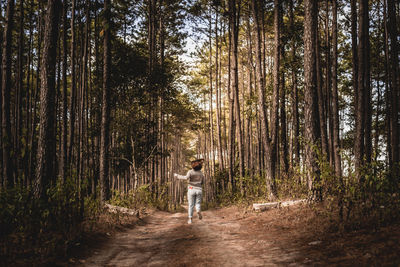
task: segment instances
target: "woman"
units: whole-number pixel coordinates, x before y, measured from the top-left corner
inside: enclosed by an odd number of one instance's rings
[[[201,207],[202,191],[202,187],[204,180],[204,176],[201,171],[204,159],[199,159],[191,162],[192,169],[187,172],[186,176],[180,175],[175,173],[174,176],[175,178],[180,179],[188,180],[188,194],[187,192],[189,209],[188,210],[188,224],[192,224],[193,209],[196,205],[196,211],[199,219],[202,220]]]

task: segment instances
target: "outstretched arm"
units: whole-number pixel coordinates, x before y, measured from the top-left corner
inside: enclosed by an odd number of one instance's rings
[[[183,175],[181,175],[174,173],[174,177],[178,179],[185,180],[187,180],[190,176],[190,169],[185,176]]]

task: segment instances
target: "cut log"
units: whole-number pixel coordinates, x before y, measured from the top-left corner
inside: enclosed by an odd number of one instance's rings
[[[265,203],[253,204],[253,209],[256,211],[262,211],[267,210],[273,208],[277,208],[279,204],[279,202],[268,202],[270,203]]]
[[[288,206],[295,205],[303,203],[306,203],[307,200],[305,199],[301,199],[299,200],[295,200],[280,202],[280,207],[284,207]]]
[[[139,210],[127,209],[129,208],[122,207],[111,205],[106,203],[105,206],[108,210],[109,212],[114,213],[120,213],[130,215],[134,215],[138,217],[139,217]]]
[[[253,210],[258,211],[264,211],[273,208],[285,207],[294,205],[307,202],[306,201],[306,199],[303,199],[299,200],[294,200],[281,202],[277,202],[259,203],[254,203],[253,206]]]

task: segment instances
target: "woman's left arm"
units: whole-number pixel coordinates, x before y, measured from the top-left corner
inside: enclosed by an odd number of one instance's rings
[[[184,175],[180,175],[175,173],[174,176],[175,178],[183,180],[187,180],[190,176],[190,169],[184,177]]]

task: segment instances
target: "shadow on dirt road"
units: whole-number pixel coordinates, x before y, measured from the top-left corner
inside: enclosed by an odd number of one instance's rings
[[[85,252],[86,257],[79,260],[81,266],[311,266],[317,266],[386,265],[395,266],[393,262],[399,262],[400,248],[397,242],[400,238],[400,227],[396,225],[384,228],[379,232],[372,233],[367,231],[344,234],[326,232],[318,223],[311,210],[301,206],[290,208],[276,209],[261,213],[257,213],[233,207],[210,210],[203,212],[203,221],[194,216],[193,224],[187,225],[187,213],[170,213],[158,211],[153,212],[138,225],[131,229],[117,233],[106,241],[95,248]]]

